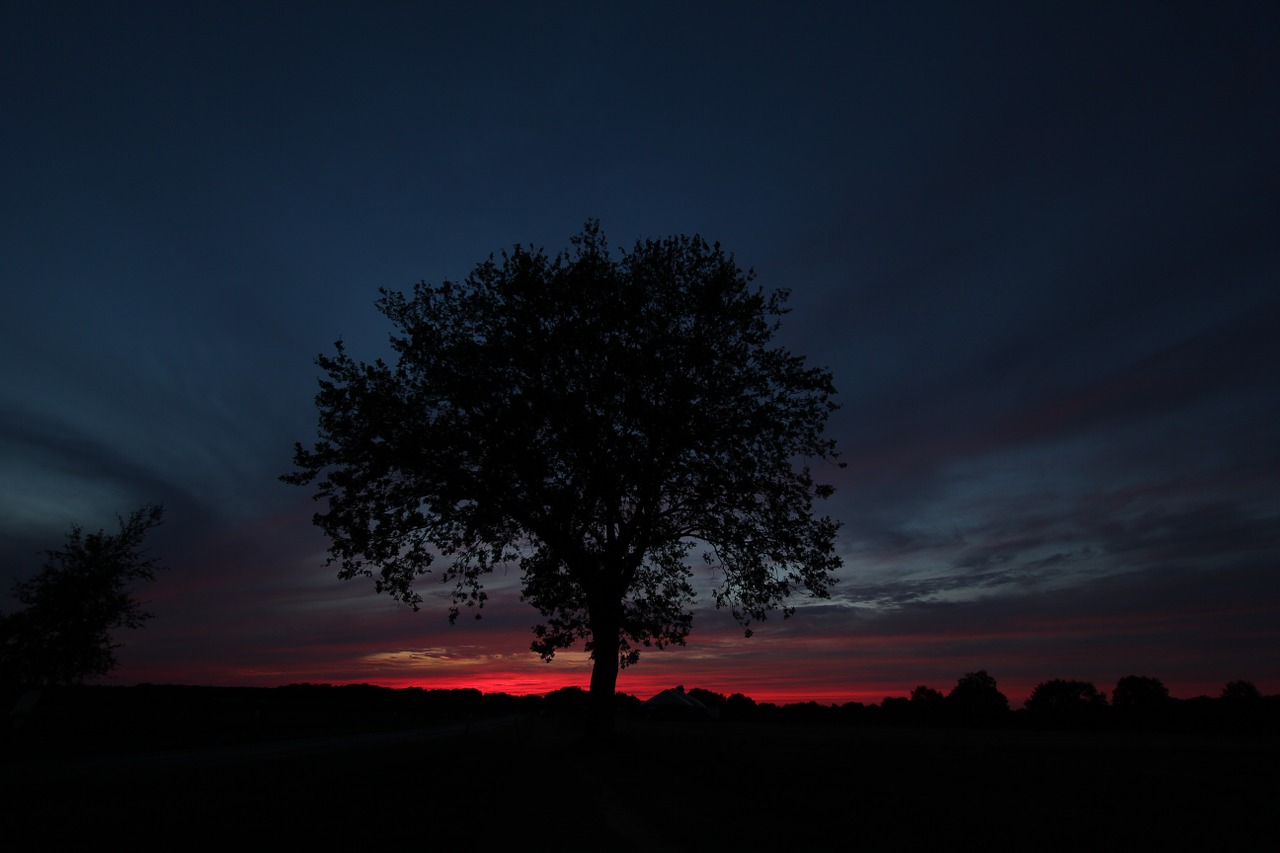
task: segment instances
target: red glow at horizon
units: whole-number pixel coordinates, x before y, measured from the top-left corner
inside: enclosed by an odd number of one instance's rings
[[[906,696],[899,685],[863,686],[857,689],[820,689],[800,687],[753,690],[737,685],[704,684],[695,679],[671,682],[664,676],[630,679],[623,675],[617,686],[617,691],[644,700],[671,687],[682,686],[686,689],[699,688],[726,696],[741,693],[757,702],[781,705],[814,701],[824,705],[854,702],[877,704],[887,697]],[[577,681],[561,678],[533,679],[522,673],[506,675],[487,674],[480,677],[465,677],[424,679],[420,677],[378,678],[365,683],[396,689],[410,688],[433,689],[476,689],[483,693],[504,693],[517,696],[542,695],[568,687],[589,688],[589,676]]]
[[[761,688],[757,690],[738,684],[722,685],[703,683],[696,678],[672,681],[662,676],[628,680],[623,676],[616,687],[619,693],[631,695],[642,701],[664,690],[679,686],[689,689],[697,688],[727,696],[739,693],[758,703],[782,705],[814,702],[822,706],[851,704],[878,705],[888,698],[907,699],[916,685],[897,683],[861,684],[855,687],[825,689],[807,686]],[[394,689],[415,688],[425,689],[475,689],[485,694],[503,693],[516,696],[539,696],[568,687],[589,688],[589,677],[577,682],[560,678],[534,679],[522,673],[513,673],[508,676],[498,675],[433,679],[413,678],[382,678],[361,682]],[[1173,697],[1185,699],[1197,696],[1218,696],[1224,684],[1165,683]],[[1038,683],[998,682],[998,689],[1008,697],[1011,710],[1020,709]],[[952,681],[925,684],[945,695],[955,686]],[[1113,684],[1095,682],[1096,688],[1109,696]]]
[[[771,683],[766,675],[757,682],[741,676],[716,678],[702,673],[674,668],[645,673],[624,671],[618,680],[617,691],[644,700],[670,687],[699,688],[726,696],[739,693],[758,703],[781,705],[814,702],[823,706],[853,703],[876,706],[888,698],[908,698],[913,688],[922,684],[947,695],[961,673],[946,679],[924,679],[911,682],[876,679],[835,687],[822,687],[806,683]],[[589,671],[576,674],[560,670],[543,675],[517,670],[443,676],[404,675],[361,677],[319,677],[315,674],[202,672],[187,672],[152,673],[151,683],[198,684],[205,686],[240,686],[269,688],[298,683],[334,684],[366,684],[393,689],[418,688],[426,690],[474,689],[486,694],[502,693],[515,696],[539,696],[568,687],[589,688]],[[998,670],[992,669],[1000,690],[1009,699],[1011,709],[1020,709],[1040,680],[1000,679]],[[1225,682],[1187,682],[1163,680],[1173,697],[1218,696]],[[1095,687],[1108,695],[1115,682],[1094,680]],[[106,683],[119,683],[125,679],[111,678]]]
[[[643,700],[677,684],[725,695],[742,694],[760,703],[879,704],[886,698],[904,698],[922,684],[946,695],[964,673],[983,669],[992,675],[1014,709],[1020,709],[1038,683],[1057,677],[1089,681],[1108,695],[1120,677],[1136,674],[1160,678],[1174,697],[1217,696],[1228,679],[1250,679],[1268,696],[1278,688],[1245,667],[1207,681],[1203,673],[1161,660],[1158,647],[1186,625],[1185,609],[1064,614],[1056,609],[1034,609],[968,625],[952,619],[922,626],[919,621],[885,619],[850,630],[831,630],[820,620],[768,623],[746,642],[735,625],[703,624],[686,647],[671,653],[654,653],[620,674],[616,690]],[[588,688],[591,664],[583,652],[559,654],[550,665],[530,654],[509,651],[527,646],[527,629],[495,608],[495,622],[436,630],[407,611],[371,608],[346,621],[348,635],[339,641],[275,645],[276,635],[265,630],[224,651],[224,660],[206,659],[193,641],[195,621],[167,623],[178,629],[168,638],[151,629],[128,645],[121,669],[104,683],[158,683],[271,688],[289,684],[367,684],[391,688],[470,689],[516,696],[538,696],[567,687]],[[325,637],[314,612],[308,610],[296,629],[305,636]],[[1239,621],[1240,611],[1200,608],[1197,617]],[[390,638],[365,639],[389,627]]]

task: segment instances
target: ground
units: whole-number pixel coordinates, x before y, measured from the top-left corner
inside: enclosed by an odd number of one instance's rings
[[[1186,849],[1246,842],[1268,828],[1280,786],[1274,775],[1280,744],[1275,735],[1181,734],[902,728],[621,719],[617,738],[604,746],[583,740],[572,717],[512,717],[432,727],[442,736],[351,735],[268,742],[49,760],[27,756],[2,763],[7,830],[46,843],[120,837],[151,845],[180,840],[232,843],[417,844],[547,850],[683,851],[926,847],[1037,850],[1146,848],[1163,843]]]

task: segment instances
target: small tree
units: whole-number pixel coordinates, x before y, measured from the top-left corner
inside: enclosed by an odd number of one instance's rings
[[[925,685],[918,685],[911,691],[910,700],[912,704],[922,707],[936,707],[941,705],[945,700],[944,695],[939,691]]]
[[[1168,689],[1159,678],[1130,675],[1119,679],[1112,693],[1112,703],[1115,708],[1143,711],[1157,710],[1166,706],[1170,700]]]
[[[713,709],[717,711],[724,706],[727,700],[726,696],[707,689],[695,687],[688,690],[686,695],[700,702],[708,709]]]
[[[1055,679],[1038,684],[1024,705],[1031,715],[1061,720],[1079,721],[1090,718],[1097,710],[1106,706],[1106,695],[1099,692],[1092,682],[1062,679]]]
[[[1250,680],[1233,680],[1224,685],[1215,709],[1215,715],[1227,729],[1241,732],[1257,730],[1265,721],[1265,706],[1263,694]]]
[[[946,717],[948,707],[945,696],[939,691],[926,685],[918,685],[910,692],[909,709],[911,717],[917,721],[933,723],[939,722]]]
[[[1173,702],[1166,687],[1160,679],[1146,676],[1129,675],[1119,679],[1112,692],[1111,702],[1115,718],[1124,725],[1139,727],[1159,726],[1167,721],[1173,709]]]
[[[1261,692],[1252,682],[1245,680],[1236,680],[1225,683],[1219,698],[1233,702],[1258,702],[1263,698]]]
[[[377,589],[417,609],[423,598],[413,585],[439,555],[449,561],[439,578],[454,585],[449,619],[486,601],[481,579],[498,565],[515,562],[523,569],[523,597],[543,615],[531,648],[546,659],[582,640],[593,658],[591,696],[602,726],[608,727],[619,668],[637,662],[641,648],[683,644],[691,626],[690,550],[703,543],[705,564],[719,574],[716,606],[728,606],[746,630],[775,608],[790,616],[797,590],[825,598],[840,562],[833,549],[837,523],[813,515],[813,500],[832,494],[799,461],[834,457],[834,444],[821,436],[833,406],[831,376],[772,343],[787,292],[763,293],[722,249],[695,236],[646,241],[614,258],[597,223],[589,223],[565,253],[519,248],[478,265],[464,283],[418,284],[409,295],[382,290],[377,306],[392,324],[396,364],[356,362],[342,348],[317,362],[326,375],[317,398],[320,438],[313,448],[295,447],[295,471],[282,479],[300,485],[315,482],[328,508],[314,519],[328,535],[340,578],[371,576]]]
[[[1009,704],[1006,696],[998,690],[996,680],[984,670],[966,673],[946,697],[948,705],[963,718],[973,721],[989,721],[997,719],[1009,711]]]
[[[150,504],[119,520],[119,532],[111,535],[104,531],[86,534],[81,527],[73,525],[61,550],[49,550],[42,570],[32,578],[15,584],[12,595],[25,608],[10,614],[0,614],[0,678],[10,686],[28,687],[74,683],[110,672],[117,666],[115,651],[121,644],[112,641],[112,633],[119,628],[139,629],[150,616],[133,596],[133,585],[154,579],[159,561],[147,556],[142,544],[148,531],[162,522],[163,507]]]

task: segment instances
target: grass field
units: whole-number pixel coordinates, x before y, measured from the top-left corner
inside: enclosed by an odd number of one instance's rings
[[[76,759],[6,761],[3,791],[6,835],[31,840],[16,851],[59,842],[118,841],[147,848],[193,843],[255,847],[270,845],[412,845],[428,849],[604,850],[633,851],[917,849],[926,848],[1038,850],[1256,847],[1273,829],[1277,814],[1280,743],[1273,735],[1179,734],[766,725],[720,722],[661,722],[628,717],[619,721],[619,736],[607,746],[591,745],[578,735],[577,721],[553,718],[512,719],[431,740],[323,739],[295,742],[286,750],[221,746]]]

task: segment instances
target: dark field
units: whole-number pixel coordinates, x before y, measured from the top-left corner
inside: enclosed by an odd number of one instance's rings
[[[1273,733],[1065,732],[1006,729],[917,728],[619,719],[617,738],[605,747],[587,744],[573,715],[542,714],[459,721],[439,718],[411,737],[405,720],[380,715],[309,722],[305,737],[285,738],[269,725],[251,737],[243,724],[219,733],[209,721],[183,745],[175,731],[141,749],[143,733],[125,733],[112,742],[95,732],[96,751],[69,734],[60,747],[43,732],[38,747],[10,741],[2,770],[5,835],[28,850],[65,840],[153,847],[236,844],[411,845],[424,849],[627,850],[917,849],[926,846],[1031,850],[1254,847],[1273,830],[1277,807],[1280,741]]]

